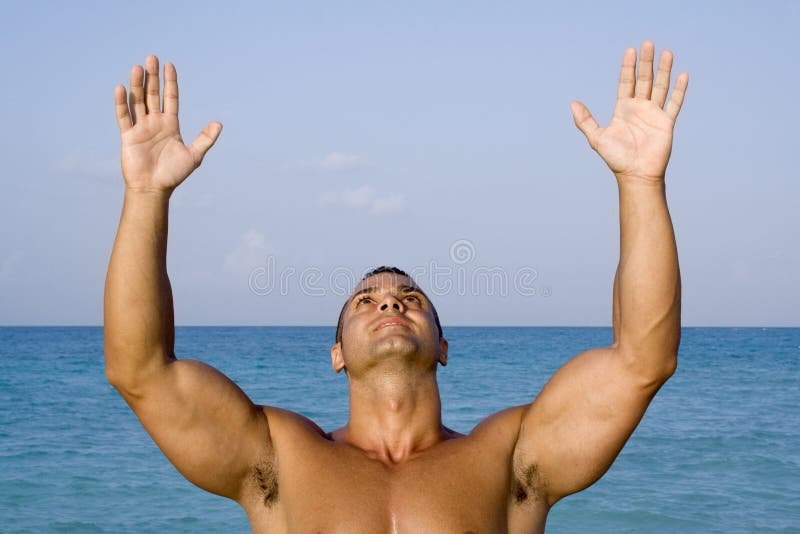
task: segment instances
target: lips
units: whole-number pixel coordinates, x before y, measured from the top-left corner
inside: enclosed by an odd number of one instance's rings
[[[389,317],[381,319],[373,330],[374,331],[380,330],[384,328],[393,327],[400,327],[409,328],[408,323],[402,319],[398,317]]]

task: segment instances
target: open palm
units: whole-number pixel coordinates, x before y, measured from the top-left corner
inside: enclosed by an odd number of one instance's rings
[[[672,65],[672,54],[667,51],[662,52],[654,84],[653,79],[654,45],[650,41],[643,43],[637,76],[636,67],[636,50],[626,49],[621,70],[617,101],[611,122],[606,128],[600,127],[585,106],[579,102],[573,102],[571,107],[576,125],[585,135],[590,145],[603,159],[620,180],[639,179],[662,182],[671,151],[674,125],[682,104],[688,82],[688,75],[683,73],[678,77],[670,99],[666,102]]]
[[[125,87],[119,85],[115,90],[115,108],[122,141],[121,157],[123,174],[128,188],[133,190],[171,192],[201,163],[204,156],[219,136],[221,125],[215,122],[209,123],[190,145],[185,145],[180,134],[178,115],[178,95],[177,76],[174,66],[168,62],[164,68],[164,89],[163,112],[160,91],[158,59],[154,56],[148,56],[143,70],[139,65],[132,68],[130,79],[130,101],[126,97]]]

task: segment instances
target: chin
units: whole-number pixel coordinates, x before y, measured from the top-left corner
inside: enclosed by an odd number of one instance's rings
[[[391,336],[391,337],[381,340],[373,345],[373,353],[381,357],[392,356],[408,356],[419,352],[420,346],[413,340],[403,336]]]

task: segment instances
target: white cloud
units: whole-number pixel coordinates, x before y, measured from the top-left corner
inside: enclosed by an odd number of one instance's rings
[[[373,188],[367,185],[365,185],[355,189],[347,189],[341,193],[341,200],[344,205],[348,207],[359,208],[369,206],[373,199],[375,192]]]
[[[224,257],[223,270],[228,273],[238,275],[249,273],[254,268],[265,264],[268,255],[271,251],[271,247],[268,246],[264,235],[254,229],[249,229],[241,235],[236,247]]]
[[[325,156],[320,164],[322,169],[327,171],[336,172],[352,170],[365,164],[362,157],[356,155],[338,152],[332,152]]]
[[[344,208],[365,210],[371,215],[377,216],[400,213],[405,210],[405,195],[401,193],[389,193],[385,195],[378,195],[375,189],[367,184],[356,188],[348,188],[339,193],[329,192],[322,193],[319,198],[319,204],[325,206],[339,206]]]
[[[374,215],[382,215],[402,213],[405,209],[405,195],[403,194],[396,193],[385,197],[375,198],[370,209],[370,213]]]
[[[284,165],[284,170],[298,172],[311,172],[334,173],[339,173],[357,170],[368,166],[366,160],[362,157],[357,155],[334,151],[327,154],[321,160],[299,161],[293,161],[289,162]]]

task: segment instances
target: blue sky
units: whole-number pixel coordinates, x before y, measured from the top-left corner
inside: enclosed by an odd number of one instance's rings
[[[191,139],[208,119],[224,123],[223,135],[200,169],[176,191],[171,207],[169,263],[178,324],[333,325],[343,300],[341,288],[367,268],[386,263],[421,273],[419,282],[433,294],[444,325],[610,325],[611,288],[618,255],[617,189],[612,176],[572,124],[569,101],[583,100],[603,125],[612,113],[621,52],[648,39],[675,52],[675,72],[690,72],[688,95],[677,128],[666,188],[681,260],[684,325],[800,326],[800,187],[796,165],[800,108],[797,104],[800,3],[782,2],[561,3],[544,6],[529,2],[269,2],[264,4],[184,2],[21,2],[4,5],[3,127],[0,131],[0,325],[101,324],[105,272],[120,213],[123,189],[118,160],[119,141],[112,106],[113,89],[149,52],[177,64],[184,138]]]

